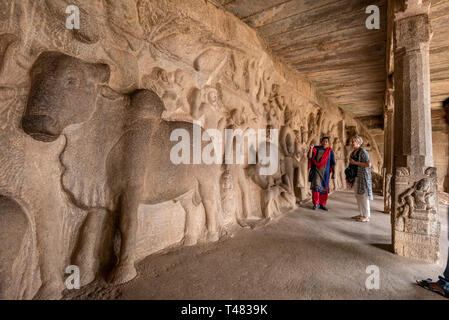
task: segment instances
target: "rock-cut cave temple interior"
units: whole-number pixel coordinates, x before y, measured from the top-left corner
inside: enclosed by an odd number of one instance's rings
[[[445,299],[416,285],[415,281],[448,273],[449,145],[449,23],[449,0],[0,0],[0,299]],[[367,266],[378,266],[382,275],[381,290],[366,290]],[[370,166],[356,165],[357,187],[347,184],[353,154]],[[362,195],[372,210],[369,217],[358,201],[363,180],[368,187]],[[69,285],[73,269],[78,276],[79,287],[74,290]],[[314,190],[316,183],[325,183],[324,192]],[[354,151],[361,140],[362,156]]]

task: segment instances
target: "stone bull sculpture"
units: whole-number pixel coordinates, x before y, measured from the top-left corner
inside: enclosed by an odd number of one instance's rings
[[[22,120],[22,126],[25,132],[37,140],[51,142],[63,134],[67,140],[66,146],[60,157],[63,168],[62,187],[74,204],[89,212],[87,220],[99,208],[113,216],[121,236],[120,252],[108,280],[117,283],[125,283],[136,276],[135,261],[138,203],[152,204],[174,199],[195,188],[196,204],[203,203],[206,215],[207,238],[211,241],[219,240],[219,225],[217,218],[220,211],[218,183],[221,172],[219,165],[175,165],[170,160],[170,151],[175,142],[170,142],[170,134],[175,129],[183,128],[192,133],[192,123],[162,121],[163,103],[155,93],[147,90],[139,90],[130,95],[118,94],[108,87],[109,69],[106,65],[88,63],[65,55],[49,53],[40,56],[31,72],[31,88],[25,114]],[[186,212],[185,244],[190,245],[197,243],[200,235],[192,231],[191,219],[192,203],[181,203]],[[99,232],[88,225],[84,234]],[[101,256],[92,252],[86,256],[96,257]],[[88,240],[80,235],[78,243]]]

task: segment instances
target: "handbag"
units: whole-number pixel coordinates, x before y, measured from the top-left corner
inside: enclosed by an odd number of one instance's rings
[[[354,183],[357,176],[358,168],[358,166],[356,165],[350,164],[345,170],[345,174],[346,180],[350,186],[351,188]],[[359,157],[361,150],[361,148],[360,148],[354,158],[352,155],[352,152],[350,157],[354,160],[357,161],[359,161]]]

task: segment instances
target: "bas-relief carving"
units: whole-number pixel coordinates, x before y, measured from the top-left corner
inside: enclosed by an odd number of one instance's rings
[[[404,167],[398,167],[394,179],[396,196],[393,200],[393,239],[394,249],[396,253],[406,256],[422,259],[431,262],[436,262],[439,257],[439,244],[440,224],[437,211],[437,181],[436,168],[430,167],[423,169],[423,174],[411,174],[409,169]]]
[[[286,120],[286,124],[281,128],[279,141],[281,149],[282,158],[283,166],[283,172],[288,180],[287,183],[289,191],[294,194],[294,183],[299,181],[299,169],[300,165],[298,157],[299,150],[299,142],[297,139],[297,134],[292,127],[295,127],[294,117],[289,109],[285,114]]]
[[[399,214],[404,217],[414,216],[415,210],[423,210],[429,212],[436,209],[436,195],[435,188],[436,168],[427,168],[425,172],[426,178],[423,178],[416,182],[414,185],[399,196]]]
[[[410,170],[407,168],[403,167],[399,167],[397,168],[396,169],[396,176],[399,177],[405,177],[410,175]]]
[[[308,155],[309,146],[313,138],[312,135],[309,135],[309,132],[306,126],[301,126],[301,141],[298,148],[299,158],[300,158],[299,163],[299,180],[298,185],[300,192],[300,199],[301,201],[305,200],[311,196],[311,192],[308,183],[308,168],[309,164]]]
[[[220,183],[221,199],[222,206],[223,212],[223,224],[225,225],[231,223],[235,221],[236,213],[236,207],[235,190],[235,186],[232,174],[231,174],[229,169],[225,169],[221,177]]]
[[[162,68],[154,67],[149,74],[143,77],[142,82],[143,86],[155,92],[162,100],[167,111],[169,112],[173,112],[177,110],[190,111],[188,100],[189,96],[188,90],[194,87],[194,81],[191,79],[190,74],[186,73],[179,69],[172,72],[168,72]]]
[[[35,244],[35,240],[33,239],[32,226],[29,215],[23,207],[13,199],[6,196],[0,195],[0,237],[2,252],[0,259],[0,278],[2,282],[0,286],[0,299],[18,299],[33,294],[32,282],[27,281],[27,273],[34,273],[33,267],[35,266],[33,252]]]
[[[261,169],[264,165],[258,161],[256,164],[249,165],[247,169],[249,175],[252,179],[263,191],[262,198],[261,196],[262,203],[261,207],[263,211],[263,217],[268,220],[278,217],[281,214],[286,210],[294,208],[296,200],[293,190],[290,189],[290,184],[289,179],[285,171],[284,165],[282,161],[280,161],[278,169],[273,175],[261,175]],[[271,144],[271,142],[267,140],[266,144]]]
[[[332,117],[316,104],[301,96],[273,67],[267,56],[230,45],[220,40],[199,22],[160,1],[141,0],[136,3],[75,1],[83,13],[81,23],[88,27],[78,31],[64,29],[66,1],[47,0],[41,9],[25,1],[12,8],[9,1],[1,2],[9,10],[1,10],[0,25],[0,150],[0,194],[9,195],[24,207],[30,218],[22,253],[30,269],[20,284],[10,286],[19,293],[7,295],[14,298],[58,297],[63,288],[62,272],[71,263],[81,266],[84,285],[99,276],[118,282],[127,281],[135,276],[135,261],[167,246],[215,240],[232,225],[251,226],[257,221],[265,222],[293,208],[297,201],[309,198],[307,148],[324,134],[345,141],[336,130],[340,116]],[[280,148],[281,159],[278,171],[270,177],[259,175],[260,165],[173,166],[168,158],[171,145],[169,135],[174,128],[184,128],[191,133],[193,120],[198,120],[203,128],[281,129],[280,141],[274,141]],[[19,32],[32,12],[38,17],[28,38],[22,39]],[[115,257],[113,247],[117,232],[120,236],[119,256]],[[18,287],[27,288],[25,293],[17,291]]]
[[[32,87],[23,122],[23,129],[37,140],[50,141],[56,139],[63,131],[67,137],[67,145],[61,157],[62,163],[66,169],[62,179],[64,188],[77,205],[87,210],[91,208],[102,207],[113,212],[121,212],[116,222],[121,234],[121,247],[119,261],[110,278],[115,282],[125,282],[133,278],[136,274],[134,265],[138,207],[140,202],[155,203],[174,198],[196,187],[206,210],[208,229],[208,237],[215,240],[219,238],[217,220],[217,186],[219,168],[203,165],[194,166],[174,165],[170,160],[170,133],[177,128],[184,128],[191,133],[193,127],[187,123],[167,122],[161,119],[164,107],[158,96],[149,91],[139,91],[129,96],[122,96],[101,85],[106,80],[107,72],[97,65],[88,64],[66,56],[43,56],[32,71]],[[197,242],[197,235],[190,232],[189,206],[185,206],[186,215],[186,243],[193,244]],[[97,150],[99,141],[103,150]],[[159,157],[149,157],[150,153]],[[165,181],[155,185],[155,181]],[[46,69],[45,75],[40,69]],[[78,106],[74,111],[73,105]]]
[[[247,160],[245,160],[243,164],[236,163],[224,164],[224,172],[222,177],[223,181],[227,186],[225,189],[226,193],[222,194],[222,204],[226,207],[231,207],[230,203],[231,195],[229,194],[231,186],[234,192],[232,197],[235,201],[233,210],[234,216],[227,218],[235,221],[241,226],[247,226],[249,220],[251,220],[253,211],[250,204],[250,186],[246,172]],[[237,153],[237,140],[241,139],[242,143],[240,152],[244,154],[244,158],[248,159],[247,149],[245,151],[245,137],[251,127],[250,128],[249,120],[244,108],[239,109],[233,109],[230,111],[225,113],[226,121],[226,129],[234,130],[235,136],[232,141],[226,141],[232,144],[233,155]],[[228,214],[223,213],[227,217]]]
[[[346,169],[345,160],[344,150],[341,139],[337,137],[335,139],[334,137],[333,148],[336,160],[335,173],[335,177],[334,181],[336,190],[337,189],[345,189],[346,185],[346,178],[344,173],[345,167]]]

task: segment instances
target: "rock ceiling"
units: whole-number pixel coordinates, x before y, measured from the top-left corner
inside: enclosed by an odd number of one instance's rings
[[[240,0],[212,0],[220,7],[229,11],[256,30],[272,53],[278,56],[285,62],[309,78],[323,94],[327,95],[349,113],[366,119],[382,115],[386,73],[385,69],[386,31],[386,0]],[[434,33],[430,50],[432,109],[440,108],[442,100],[449,97],[449,0],[432,0],[431,20]],[[377,5],[381,12],[381,24],[379,30],[368,30],[365,26],[365,21],[368,16],[364,11],[368,5]]]

